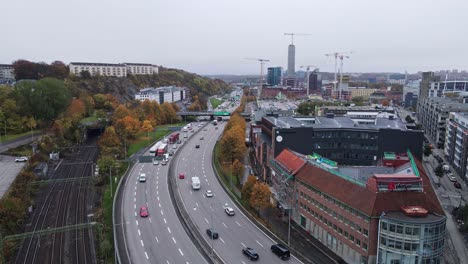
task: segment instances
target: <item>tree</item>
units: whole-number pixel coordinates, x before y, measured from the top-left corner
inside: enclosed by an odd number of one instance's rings
[[[359,105],[363,105],[364,99],[362,96],[357,96],[355,97],[354,97],[350,100],[354,103],[359,106]]]
[[[103,134],[100,138],[99,142],[98,142],[101,152],[102,155],[116,155],[121,153],[121,141],[119,137],[117,135],[115,130],[113,126],[108,126],[110,127],[107,127]]]
[[[116,131],[119,136],[122,137],[127,140],[135,138],[137,133],[140,131],[140,122],[136,119],[131,116],[128,115],[121,119],[117,120],[114,125]]]
[[[142,130],[146,132],[147,134],[148,139],[149,137],[149,131],[150,133],[153,129],[153,127],[150,121],[148,120],[144,120],[142,126]]]
[[[444,173],[442,165],[439,164],[434,170],[434,171],[436,175],[437,176],[442,177]]]
[[[85,105],[81,99],[75,99],[77,98],[73,99],[68,107],[67,112],[66,110],[65,116],[69,117],[73,120],[78,120],[85,116],[86,110]]]
[[[271,196],[271,192],[269,186],[265,183],[257,182],[253,187],[252,192],[250,198],[250,205],[255,208],[257,209],[257,213],[260,210],[269,208],[271,205],[270,200]]]
[[[250,201],[251,194],[253,190],[254,185],[257,183],[257,180],[255,176],[251,175],[249,175],[246,182],[244,183],[241,191],[242,199],[246,201]]]
[[[432,154],[432,149],[430,145],[426,144],[425,146],[424,144],[424,150],[423,152],[426,157]]]
[[[113,121],[116,122],[120,119],[121,119],[127,116],[131,115],[131,113],[129,109],[124,105],[119,105],[114,112],[112,116]]]
[[[233,161],[232,168],[232,173],[236,178],[238,183],[242,182],[241,181],[241,177],[243,176],[244,170],[244,165],[237,159]]]
[[[245,140],[245,133],[240,127],[234,127],[229,130],[225,132],[221,141],[221,153],[224,160],[231,162],[236,159],[242,159],[246,151]]]
[[[405,119],[406,122],[409,123],[414,123],[414,120],[409,116],[411,115],[407,115]]]

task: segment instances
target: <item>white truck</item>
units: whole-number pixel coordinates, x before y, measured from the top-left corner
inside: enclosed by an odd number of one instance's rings
[[[192,186],[192,189],[195,190],[199,190],[200,188],[200,181],[199,177],[193,177],[191,178],[192,184],[191,182]]]

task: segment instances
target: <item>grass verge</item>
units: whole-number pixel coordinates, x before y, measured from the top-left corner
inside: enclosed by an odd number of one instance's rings
[[[210,101],[213,109],[215,109],[220,105],[224,102],[223,101],[216,98],[210,98]]]

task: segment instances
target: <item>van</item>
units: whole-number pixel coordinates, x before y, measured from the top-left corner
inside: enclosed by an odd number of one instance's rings
[[[275,254],[280,258],[284,260],[289,259],[290,257],[290,253],[288,249],[284,245],[280,244],[275,244],[271,246],[271,251]]]

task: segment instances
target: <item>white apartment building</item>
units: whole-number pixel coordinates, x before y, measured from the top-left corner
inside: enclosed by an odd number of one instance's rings
[[[444,149],[444,153],[448,161],[456,171],[457,171],[464,181],[468,180],[468,136],[468,113],[464,113],[450,112],[449,117],[447,124],[447,128]]]
[[[169,103],[181,101],[185,99],[189,96],[189,89],[184,87],[166,86],[167,87],[151,88],[146,88],[142,89],[139,93],[135,94],[135,100],[143,101],[146,100],[155,101],[161,104],[165,103],[165,102]]]
[[[92,76],[99,75],[103,76],[107,76],[126,77],[127,75],[127,67],[123,64],[96,63],[94,63],[70,62],[69,67],[71,73],[79,77],[82,71],[88,71]]]
[[[158,74],[159,70],[157,66],[155,65],[150,64],[132,63],[124,63],[127,69],[127,74],[140,75],[145,75]]]
[[[7,79],[12,80],[10,79],[15,79],[14,70],[13,66],[9,64],[0,64],[0,79]]]

